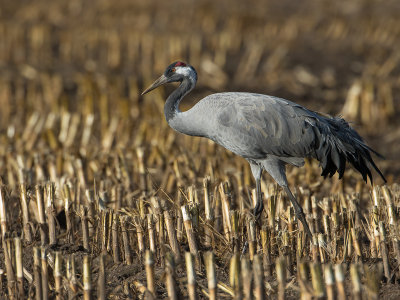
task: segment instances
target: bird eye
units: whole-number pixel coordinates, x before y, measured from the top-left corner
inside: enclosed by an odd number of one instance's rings
[[[175,72],[177,70],[174,68],[173,67],[172,72]]]

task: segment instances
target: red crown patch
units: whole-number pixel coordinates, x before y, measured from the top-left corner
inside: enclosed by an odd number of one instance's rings
[[[175,67],[182,66],[184,66],[182,67],[186,66],[186,64],[182,62],[180,62],[180,61],[176,63],[175,66]]]

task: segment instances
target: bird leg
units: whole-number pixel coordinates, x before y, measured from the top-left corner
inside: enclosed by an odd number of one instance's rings
[[[312,234],[305,218],[305,216],[302,208],[299,204],[294,196],[290,190],[288,186],[283,186],[283,187],[291,202],[293,206],[297,217],[301,222],[307,234],[307,236],[308,234],[311,240],[312,238]]]
[[[256,181],[256,204],[253,210],[253,213],[255,217],[257,224],[260,219],[264,206],[262,198],[261,187],[261,174],[260,169],[258,169],[255,177]],[[248,246],[248,241],[246,241],[243,247],[241,258],[246,253]]]
[[[256,178],[256,204],[254,208],[254,214],[257,220],[260,217],[264,207],[261,190],[261,182],[260,178]]]

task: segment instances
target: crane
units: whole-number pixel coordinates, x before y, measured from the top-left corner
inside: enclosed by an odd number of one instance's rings
[[[380,157],[378,153],[365,144],[361,136],[342,118],[325,116],[321,115],[293,102],[276,97],[261,94],[238,92],[229,92],[212,94],[202,99],[189,110],[183,112],[178,108],[181,101],[195,86],[198,79],[196,69],[180,60],[169,65],[161,76],[141,94],[143,95],[164,84],[174,82],[180,82],[179,86],[168,96],[164,108],[165,117],[170,127],[178,132],[192,136],[205,137],[213,141],[247,160],[249,164],[256,183],[256,204],[254,208],[254,213],[257,218],[263,210],[263,205],[261,189],[261,176],[264,169],[284,189],[294,208],[297,217],[301,222],[307,234],[312,236],[302,209],[289,187],[285,170],[287,164],[299,167],[304,166],[304,158],[308,157],[317,159],[322,169],[321,177],[333,176],[337,171],[340,180],[343,176],[347,161],[360,173],[365,181],[369,178],[372,185],[372,177],[371,168],[375,169],[385,182],[387,181],[372,159],[371,152]]]

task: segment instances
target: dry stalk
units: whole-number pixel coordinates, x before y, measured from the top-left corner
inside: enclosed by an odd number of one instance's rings
[[[321,230],[319,214],[317,199],[315,196],[311,196],[311,197],[312,217],[314,222],[314,233],[318,233],[322,231]]]
[[[38,210],[40,234],[41,238],[41,245],[43,246],[48,244],[48,230],[45,217],[44,203],[43,200],[43,188],[40,184],[35,186],[36,196],[37,208]]]
[[[42,267],[41,258],[41,251],[39,247],[34,247],[34,282],[36,290],[35,296],[37,300],[41,300],[43,299],[42,294],[42,282],[41,271]]]
[[[345,291],[344,280],[345,282],[345,277],[342,265],[341,264],[337,264],[334,266],[336,286],[338,293],[338,299],[343,300],[347,299],[347,297]]]
[[[319,262],[319,253],[318,240],[318,236],[317,234],[313,234],[312,241],[312,254],[313,262],[315,262],[315,263]]]
[[[145,249],[144,240],[144,231],[139,216],[134,216],[133,221],[136,228],[137,237],[138,241],[138,246],[140,260],[143,256],[144,250]]]
[[[119,237],[119,233],[118,235],[119,229],[119,217],[118,213],[114,213],[113,215],[112,232],[112,243],[113,255],[114,263],[120,263],[120,256]]]
[[[192,223],[194,231],[196,232],[198,231],[199,223],[199,205],[197,193],[194,186],[193,185],[188,187],[188,202],[190,209],[190,213],[192,217]]]
[[[218,190],[218,186],[216,186],[214,190],[214,229],[218,232],[223,232],[223,218],[221,214],[221,209],[222,211],[221,204],[221,196]]]
[[[143,147],[138,147],[136,151],[136,152],[138,159],[138,170],[140,175],[140,179],[139,186],[142,191],[146,193],[147,191],[147,179],[145,167],[144,162],[145,158],[144,157],[144,152],[145,154]]]
[[[186,251],[185,256],[186,268],[187,276],[188,296],[190,300],[195,300],[197,299],[196,286],[196,275],[195,268],[193,262],[193,257],[191,253]]]
[[[328,238],[329,240],[329,237],[332,231],[331,232],[330,219],[329,215],[325,215],[324,213],[323,220],[324,232],[325,234]]]
[[[388,211],[389,220],[389,224],[394,227],[394,233],[398,234],[397,233],[398,229],[397,224],[398,222],[393,202],[393,198],[391,193],[387,186],[383,186],[381,189],[382,192],[385,200]]]
[[[164,267],[165,258],[164,260],[165,254],[165,221],[163,213],[159,212],[161,213],[158,213],[158,223],[157,227],[158,231],[159,252],[159,256],[162,266]]]
[[[325,297],[325,289],[322,274],[321,264],[317,262],[315,264],[315,262],[311,264],[311,274],[312,284],[314,292],[314,296],[317,298],[321,298]]]
[[[325,251],[327,244],[325,237],[321,232],[319,235],[318,233],[318,243],[320,258],[321,263],[324,264],[325,264],[327,259],[326,255],[326,251]]]
[[[212,242],[213,238],[212,231],[210,228],[213,224],[213,215],[211,207],[210,198],[210,177],[203,178],[204,198],[205,221],[206,223],[204,229],[205,238],[204,245],[206,248],[210,248],[212,246]]]
[[[256,248],[256,231],[254,217],[250,216],[248,216],[247,221],[247,229],[248,237],[249,251],[250,259],[252,262],[257,249]]]
[[[298,272],[297,277],[299,282],[300,290],[300,299],[303,300],[308,300],[312,299],[312,288],[308,285],[309,280],[308,275],[308,265],[305,261],[300,261],[298,264]]]
[[[1,239],[3,248],[4,258],[4,262],[6,266],[7,278],[8,296],[9,294],[10,299],[14,299],[15,295],[14,296],[15,277],[13,268],[12,263],[12,254],[10,250],[7,245],[6,239],[7,231],[7,222],[6,207],[4,193],[3,188],[0,184],[0,211],[1,235]]]
[[[215,267],[215,262],[214,253],[210,251],[204,253],[204,259],[207,276],[208,286],[209,299],[212,300],[216,300],[217,298],[217,281]]]
[[[24,291],[23,282],[24,278],[23,273],[23,265],[22,258],[23,250],[21,240],[21,238],[17,237],[18,238],[14,238],[15,252],[15,269],[17,281],[17,284],[18,294],[17,298],[22,299],[24,299]]]
[[[3,269],[0,269],[0,289],[3,290],[3,280],[5,280],[4,271]]]
[[[86,204],[88,211],[88,216],[89,220],[93,221],[94,219],[95,211],[95,207],[94,194],[93,190],[86,189],[85,192],[86,200]],[[89,234],[92,235],[93,233],[93,227],[92,223],[89,223]]]
[[[364,272],[366,281],[365,282],[365,286],[367,294],[367,298],[370,300],[378,300],[379,298],[380,285],[381,281],[382,273],[382,267],[380,264],[376,264],[370,267],[366,265],[364,265]]]
[[[252,273],[249,259],[247,257],[243,257],[241,260],[241,276],[243,291],[243,299],[248,300],[252,299],[252,288],[253,290],[252,284],[253,282],[252,277]]]
[[[327,299],[330,300],[334,300],[335,298],[335,288],[334,290],[335,284],[334,275],[332,265],[329,263],[324,266],[324,273],[326,288]]]
[[[75,255],[71,254],[68,258],[66,262],[66,275],[68,282],[68,298],[71,299],[75,298],[78,291],[75,262]]]
[[[178,240],[177,240],[175,228],[173,223],[173,219],[168,210],[164,211],[164,218],[166,225],[167,232],[171,249],[174,255],[175,262],[178,264],[180,263],[181,259]]]
[[[80,158],[77,158],[74,162],[73,164],[75,168],[77,177],[78,177],[78,183],[81,189],[85,190],[86,188],[86,181],[83,168],[82,161]],[[78,205],[81,203],[77,203]]]
[[[145,255],[145,266],[146,272],[147,286],[147,290],[152,293],[152,294],[155,298],[156,294],[155,284],[154,271],[154,261],[153,252],[150,250],[146,250]]]
[[[235,252],[231,258],[230,263],[230,270],[229,274],[230,278],[230,284],[234,291],[234,299],[242,299],[241,289],[240,264],[239,253]]]
[[[356,261],[362,261],[362,255],[361,246],[358,239],[355,228],[351,228],[351,233],[353,245],[355,251],[356,257]]]
[[[82,241],[83,247],[85,251],[90,252],[89,235],[88,216],[87,218],[88,211],[87,207],[83,206],[81,206],[81,210],[80,211],[81,215],[82,233]]]
[[[286,230],[284,230],[282,234],[282,248],[281,250],[282,254],[286,260],[286,264],[288,273],[287,277],[291,276],[293,272],[293,265],[292,260],[293,262],[292,255],[292,246],[291,244],[289,232]]]
[[[229,186],[227,182],[224,182],[219,185],[219,190],[221,198],[222,208],[223,226],[226,239],[230,241],[231,234],[232,230],[231,225],[229,214],[231,203],[231,198],[230,193]]]
[[[46,194],[47,198],[46,205],[46,213],[48,222],[49,236],[49,244],[52,245],[56,245],[57,243],[56,225],[56,221],[55,219],[56,213],[54,205],[55,195],[55,186],[53,182],[51,182],[46,184]]]
[[[100,239],[99,238],[100,246],[100,247],[102,251],[106,251],[107,250],[108,238],[108,232],[110,231],[109,229],[108,222],[110,214],[110,211],[108,210],[100,210],[101,215],[100,217],[101,222],[101,226],[98,227]]]
[[[41,248],[41,255],[42,275],[42,295],[43,299],[48,299],[49,297],[49,277],[47,265],[47,252],[46,248],[42,247]]]
[[[254,298],[257,300],[261,300],[265,299],[265,290],[264,281],[263,270],[262,261],[259,255],[255,255],[253,259],[253,268],[254,288]]]
[[[182,213],[180,209],[177,209],[176,212],[176,233],[177,239],[180,243],[182,240],[184,235],[183,234],[183,226],[184,228],[183,222]],[[182,200],[183,196],[183,195],[181,192],[181,187],[178,187],[178,192],[176,204],[179,208],[184,201]]]
[[[90,257],[87,255],[86,254],[83,258],[83,270],[82,274],[83,280],[83,293],[84,297],[82,297],[86,300],[90,300],[91,298],[91,272]]]
[[[113,215],[113,210],[109,209],[107,209],[108,211],[107,217],[105,225],[107,227],[106,234],[107,232],[105,249],[109,252],[113,251],[112,250],[113,244],[112,234],[113,236],[113,229],[112,231],[113,225],[113,219],[114,213]]]
[[[266,276],[270,276],[272,275],[272,271],[271,264],[272,266],[271,257],[269,233],[270,231],[267,226],[263,226],[260,233],[261,235],[261,242],[263,253],[263,263],[266,275]]]
[[[384,277],[385,275],[387,281],[391,280],[390,279],[390,271],[389,258],[389,254],[387,245],[386,240],[386,231],[384,225],[384,224],[381,220],[379,223],[379,230],[381,239],[380,246],[381,253],[383,262],[384,272]]]
[[[192,226],[191,216],[187,205],[185,205],[181,207],[184,224],[188,241],[190,252],[195,258],[196,264],[196,268],[200,270],[200,260],[199,256],[198,249]]]
[[[303,256],[304,248],[304,233],[303,231],[299,231],[297,235],[296,252],[296,257],[298,266]]]
[[[62,260],[61,253],[57,251],[56,253],[55,251],[55,256],[54,273],[55,287],[56,299],[59,300],[63,299],[62,294]]]
[[[31,243],[32,241],[32,235],[30,223],[28,205],[26,191],[26,187],[25,183],[20,183],[20,200],[22,213],[22,217],[24,233],[24,238],[26,242]]]
[[[392,242],[393,250],[398,264],[400,261],[400,252],[399,235],[398,218],[395,209],[393,201],[393,197],[391,192],[386,185],[381,188],[382,192],[387,205],[389,220],[389,232],[391,233],[392,237]]]
[[[359,266],[356,264],[352,264],[350,267],[350,275],[353,289],[352,290],[352,296],[354,300],[361,300],[362,298],[362,285],[360,276],[359,271]]]
[[[125,262],[127,265],[131,265],[132,264],[132,260],[131,249],[129,242],[128,231],[127,227],[129,223],[128,219],[130,218],[127,216],[122,216],[120,222],[121,220],[122,241],[123,239],[124,252]]]
[[[373,228],[372,226],[374,240],[375,244],[376,253],[377,257],[382,257],[382,255],[380,247],[380,243],[381,239],[379,229],[379,211],[377,206],[374,206],[372,212],[372,222]]]
[[[168,294],[169,299],[174,300],[178,300],[178,288],[177,284],[175,280],[175,268],[174,257],[172,253],[168,252],[167,252],[165,256],[165,262],[166,282],[166,286]]]
[[[239,211],[235,210],[236,211],[230,211],[230,215],[232,231],[232,235],[231,237],[233,252],[235,253],[239,251],[240,244],[239,243]]]
[[[67,232],[68,242],[72,244],[75,242],[72,215],[72,201],[70,185],[65,183],[64,187],[64,191],[65,211],[67,227]]]
[[[286,259],[283,257],[281,257],[277,260],[276,265],[276,270],[278,285],[278,299],[280,300],[284,300],[285,298],[286,278],[287,278],[286,269]]]
[[[156,249],[156,243],[155,238],[154,227],[153,214],[148,214],[147,217],[147,221],[148,237],[150,250],[154,253],[155,253]]]
[[[106,282],[105,265],[105,261],[104,263],[105,258],[103,254],[102,253],[99,257],[99,271],[97,287],[97,298],[100,300],[105,300],[106,298]]]
[[[374,213],[372,212],[370,213],[371,225],[365,230],[369,231],[367,235],[370,241],[370,249],[371,257],[373,258],[377,258],[378,256],[378,251],[376,243],[375,234],[377,232],[375,228],[377,225],[375,221],[374,220]]]

